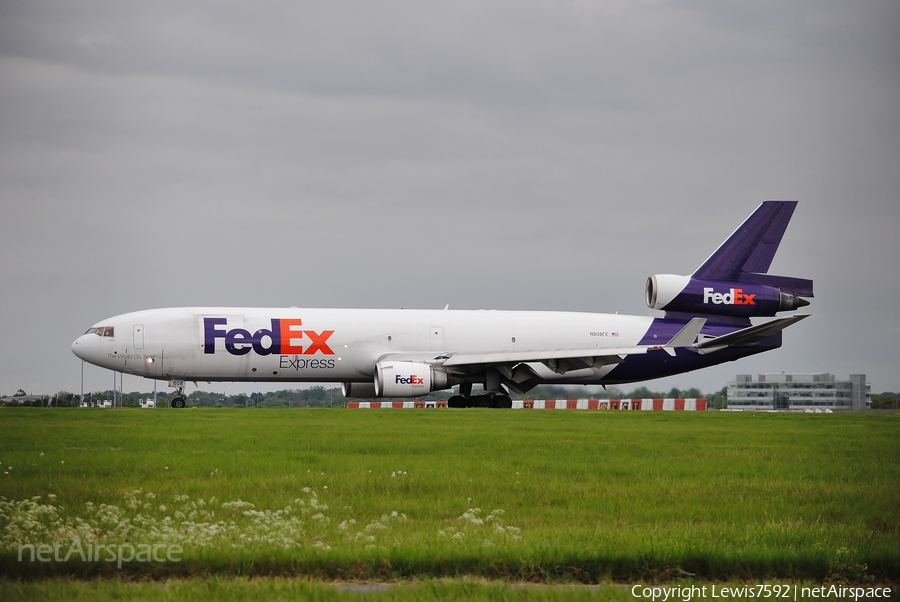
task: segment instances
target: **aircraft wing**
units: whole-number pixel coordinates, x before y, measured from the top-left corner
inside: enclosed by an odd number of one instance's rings
[[[483,353],[446,352],[436,356],[424,356],[420,353],[411,354],[405,353],[390,353],[379,357],[379,361],[389,360],[402,361],[422,361],[439,364],[443,367],[459,373],[482,370],[486,367],[509,366],[532,362],[540,362],[560,373],[575,369],[622,362],[628,354],[646,353],[651,347],[629,347],[623,348],[558,349],[555,350],[502,351]]]
[[[623,362],[627,355],[644,354],[653,349],[664,349],[673,356],[676,347],[692,347],[706,321],[706,318],[693,318],[665,345],[640,346],[613,348],[598,347],[577,349],[542,349],[519,351],[511,351],[507,350],[482,353],[444,353],[430,360],[440,362],[443,367],[462,372],[466,372],[476,369],[482,369],[486,366],[511,368],[524,363],[541,362],[556,373],[563,374],[572,370],[594,367]],[[396,354],[391,354],[379,359],[415,359]]]
[[[563,375],[570,371],[623,362],[626,356],[633,354],[643,354],[654,348],[650,346],[638,347],[540,350],[520,351],[502,351],[483,353],[448,352],[426,359],[420,354],[415,357],[400,353],[393,353],[382,357],[379,361],[387,359],[405,361],[426,361],[430,363],[440,364],[443,370],[461,375],[485,373],[515,392],[523,394],[544,381],[531,364],[539,362],[557,374]]]
[[[570,349],[519,351],[506,351],[491,353],[476,354],[458,353],[449,355],[442,365],[446,367],[491,364],[514,364],[532,362],[541,362],[549,365],[555,362],[568,362],[584,364],[578,367],[589,367],[621,362],[628,354],[646,353],[648,347],[631,347],[629,348],[614,348]]]

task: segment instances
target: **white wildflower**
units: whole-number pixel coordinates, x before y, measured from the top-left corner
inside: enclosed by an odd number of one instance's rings
[[[246,508],[251,509],[255,508],[254,504],[249,502],[245,502],[239,499],[239,500],[228,502],[223,503],[221,507],[224,509],[231,509],[229,508],[238,509],[242,509]]]

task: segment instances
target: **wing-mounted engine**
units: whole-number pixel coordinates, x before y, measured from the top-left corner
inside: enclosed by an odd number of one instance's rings
[[[684,276],[665,274],[648,277],[645,292],[646,302],[650,308],[674,312],[747,318],[754,317],[775,316],[777,312],[794,310],[810,304],[803,296],[812,296],[812,282],[800,279],[765,275],[747,275],[766,282],[754,282],[749,278],[738,281],[727,281],[700,279]]]
[[[378,362],[375,367],[375,373],[374,388],[376,397],[417,397],[436,390],[446,389],[453,385],[449,374],[436,368],[431,364],[403,361],[392,361],[388,360]]]

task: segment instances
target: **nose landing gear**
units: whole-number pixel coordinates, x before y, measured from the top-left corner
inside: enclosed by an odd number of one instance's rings
[[[176,380],[169,382],[169,386],[176,389],[174,397],[171,402],[171,407],[174,408],[180,409],[185,407],[185,399],[184,395],[185,385],[185,381]]]

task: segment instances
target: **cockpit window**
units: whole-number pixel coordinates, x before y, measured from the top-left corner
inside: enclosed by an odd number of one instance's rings
[[[114,327],[110,326],[103,327],[93,327],[87,330],[85,334],[95,334],[99,336],[106,337],[114,337]]]

